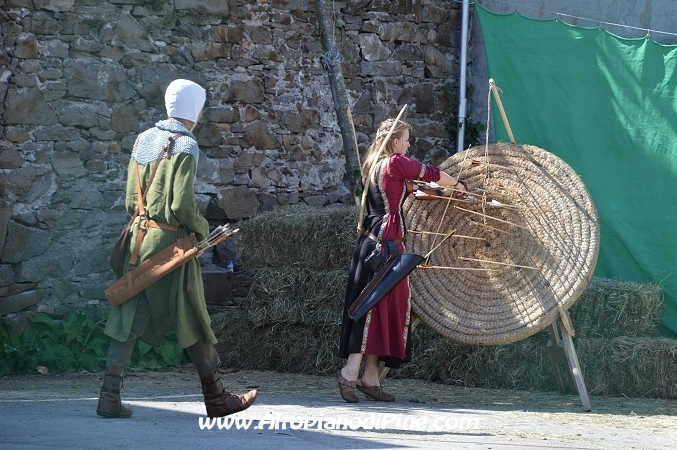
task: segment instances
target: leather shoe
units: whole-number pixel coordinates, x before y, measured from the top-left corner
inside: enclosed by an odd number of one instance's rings
[[[356,385],[356,388],[366,396],[372,399],[377,401],[394,402],[396,398],[392,395],[387,393],[383,390],[382,386],[376,386],[368,387],[361,385]]]
[[[341,396],[346,402],[351,403],[358,403],[359,401],[358,397],[354,393],[357,383],[356,381],[350,381],[343,377],[341,373],[341,369],[339,369],[336,374],[339,388]]]

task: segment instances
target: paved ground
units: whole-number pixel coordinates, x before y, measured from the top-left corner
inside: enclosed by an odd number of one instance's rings
[[[578,396],[536,392],[460,388],[412,380],[386,379],[386,388],[398,398],[398,402],[387,404],[362,399],[356,406],[341,401],[334,378],[247,371],[227,373],[224,378],[233,392],[242,392],[251,386],[260,390],[259,400],[251,409],[220,422],[206,422],[198,380],[191,368],[164,372],[129,372],[125,378],[123,401],[135,411],[130,419],[104,419],[95,415],[96,401],[102,374],[31,375],[0,378],[0,448],[15,449],[75,448],[82,449],[134,448],[153,449],[194,448],[280,448],[284,449],[331,448],[567,449],[674,449],[677,445],[677,403],[669,400],[591,397],[593,412],[583,413]]]

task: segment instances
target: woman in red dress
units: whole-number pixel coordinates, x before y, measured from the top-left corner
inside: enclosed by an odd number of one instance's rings
[[[377,153],[396,119],[388,119],[380,124],[376,137],[369,149],[361,171],[365,180],[375,164],[374,176],[370,180],[367,195],[367,208],[363,225],[364,233],[358,239],[352,261],[346,292],[339,350],[339,356],[347,359],[347,365],[336,373],[341,395],[346,402],[355,403],[359,401],[353,390],[357,389],[370,398],[381,401],[394,401],[395,397],[383,391],[379,383],[378,366],[379,360],[384,360],[386,367],[395,368],[411,359],[410,293],[408,279],[404,279],[361,319],[354,323],[348,316],[348,309],[373,276],[373,272],[365,265],[365,258],[381,243],[381,252],[387,259],[389,246],[396,246],[400,253],[404,252],[403,240],[406,229],[401,208],[407,193],[405,180],[423,180],[461,191],[466,190],[459,180],[441,171],[436,167],[424,165],[405,156],[410,145],[409,138],[411,125],[399,120],[377,160]],[[364,370],[359,385],[357,381],[362,359],[364,359]]]

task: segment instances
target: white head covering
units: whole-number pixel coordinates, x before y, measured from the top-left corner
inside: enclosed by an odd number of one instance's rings
[[[167,88],[165,94],[165,101],[168,117],[186,119],[197,123],[198,116],[204,105],[206,98],[206,91],[199,85],[189,80],[182,79],[178,79],[171,82]]]

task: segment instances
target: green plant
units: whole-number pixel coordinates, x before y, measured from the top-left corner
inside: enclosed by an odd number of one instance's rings
[[[35,371],[36,366],[45,366],[49,371],[60,372],[67,372],[102,369],[105,365],[110,339],[104,332],[106,317],[96,320],[89,314],[79,311],[71,311],[59,323],[43,313],[37,313],[30,316],[31,324],[20,337],[6,318],[0,321],[0,375],[5,375]],[[177,347],[175,335],[170,333],[160,347],[154,347],[139,341],[132,355],[132,365],[152,369],[181,365],[187,360],[185,352]]]
[[[458,118],[458,110],[453,108],[458,106],[460,99],[459,91],[460,91],[458,82],[454,82],[443,85],[441,91],[443,95],[447,100],[449,107],[449,119],[445,127],[452,141],[456,142],[458,138],[458,133],[461,127]],[[464,124],[464,149],[480,144],[481,132],[486,128],[483,124],[475,120],[467,113]],[[472,103],[472,96],[474,92],[474,85],[468,84],[466,88],[467,107],[465,111],[469,111]]]

